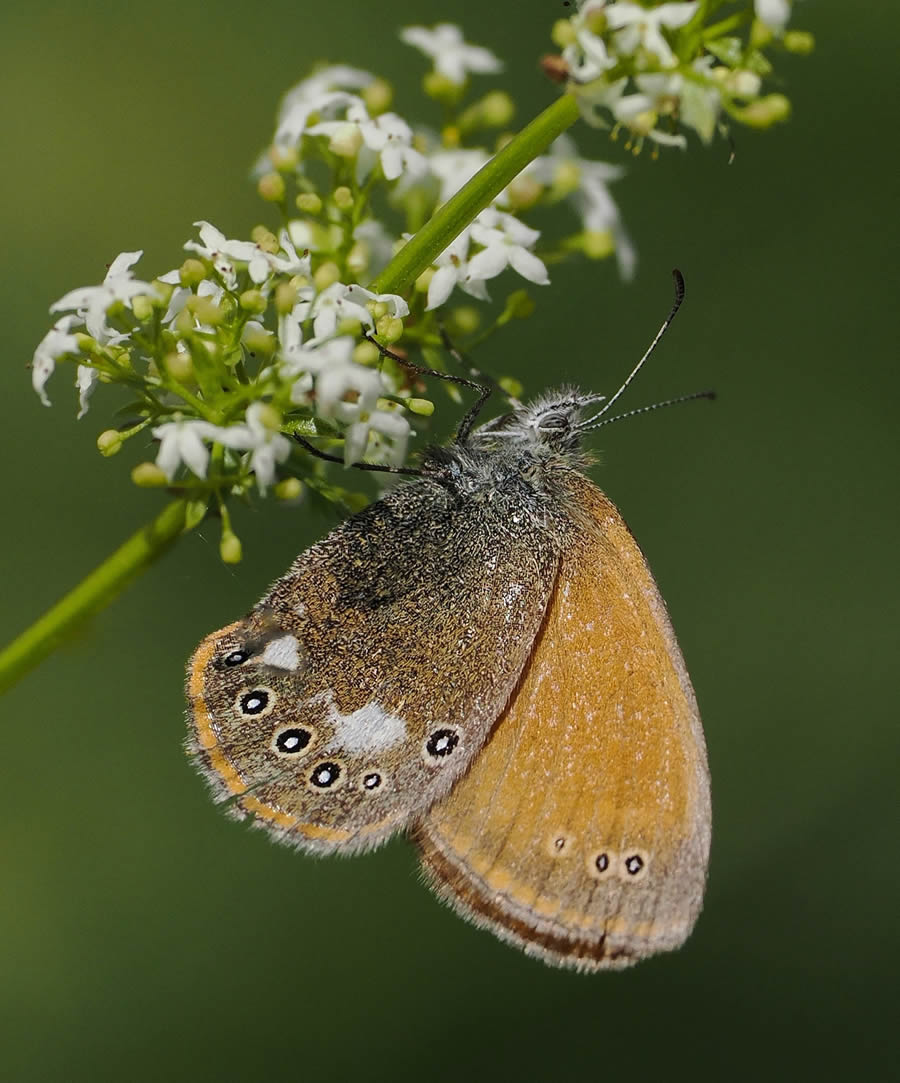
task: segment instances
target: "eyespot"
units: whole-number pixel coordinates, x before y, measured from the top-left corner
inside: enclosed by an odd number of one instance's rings
[[[434,731],[426,738],[424,749],[426,761],[437,762],[453,753],[459,743],[460,737],[457,729],[443,728]]]
[[[616,873],[618,864],[618,855],[607,847],[589,854],[586,860],[586,864],[588,875],[595,880],[605,880]]]
[[[369,771],[363,777],[362,782],[362,786],[365,791],[371,792],[381,788],[385,779],[380,771]]]
[[[620,877],[629,882],[633,882],[641,880],[647,876],[649,863],[649,857],[645,850],[628,850],[623,853],[620,861],[619,872]]]
[[[240,715],[247,717],[261,717],[271,712],[277,699],[276,693],[271,688],[261,687],[242,691],[238,696],[235,703],[235,708]]]
[[[337,761],[326,761],[318,764],[314,767],[309,777],[310,784],[319,789],[326,789],[333,788],[339,781],[343,773],[343,766]]]
[[[218,661],[221,666],[230,668],[238,666],[244,663],[250,656],[250,651],[245,648],[237,648],[224,656]]]
[[[305,751],[314,739],[315,732],[309,728],[292,726],[276,730],[272,742],[272,748],[276,753],[287,756],[295,756]]]
[[[558,830],[550,834],[547,838],[545,845],[545,850],[550,857],[558,858],[570,856],[575,846],[576,840],[575,836],[564,831]]]

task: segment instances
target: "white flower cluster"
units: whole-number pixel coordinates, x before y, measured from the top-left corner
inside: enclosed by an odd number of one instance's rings
[[[198,222],[201,242],[189,241],[184,246],[210,263],[217,277],[204,279],[196,286],[196,295],[218,305],[228,290],[238,290],[242,275],[265,295],[279,276],[294,276],[298,300],[289,314],[281,319],[275,364],[265,371],[269,386],[286,391],[291,404],[316,406],[318,415],[348,425],[344,452],[347,463],[365,458],[373,435],[376,458],[399,464],[405,456],[411,426],[399,411],[379,405],[382,397],[396,392],[382,373],[352,361],[354,339],[335,336],[342,321],[354,320],[371,330],[375,327],[370,307],[379,304],[390,315],[401,319],[409,312],[406,300],[396,295],[374,293],[358,285],[334,282],[319,291],[309,282],[310,254],[298,255],[286,231],[281,231],[279,251],[270,253],[254,242],[229,239],[209,222]],[[199,478],[207,476],[210,444],[217,443],[246,455],[261,491],[274,482],[276,464],[285,461],[294,445],[279,430],[279,412],[258,400],[246,405],[243,420],[223,425],[173,412],[173,419],[151,429],[160,444],[156,464],[171,482],[182,463]],[[72,290],[52,306],[51,312],[74,310],[59,320],[36,348],[32,368],[33,384],[45,405],[51,405],[44,388],[59,360],[84,353],[75,331],[86,332],[98,346],[130,346],[130,334],[109,322],[121,314],[120,305],[130,310],[135,297],[144,296],[163,305],[159,287],[133,278],[130,269],[143,253],[125,252],[113,261],[102,285]],[[161,322],[164,330],[176,338],[176,348],[187,354],[179,322],[195,290],[180,286],[181,271],[175,270],[159,277],[161,282],[174,286]],[[87,362],[78,364],[76,385],[80,395],[80,418],[87,410],[87,400],[98,379],[98,369]],[[197,333],[211,335],[215,331],[195,317],[192,322]],[[311,325],[313,337],[303,343],[303,324]]]
[[[709,52],[683,64],[669,42],[701,11],[700,1],[660,3],[652,7],[626,0],[581,0],[569,23],[563,55],[586,120],[604,128],[611,122],[625,126],[641,141],[645,137],[658,144],[686,148],[686,137],[672,125],[661,127],[659,121],[677,120],[677,125],[693,130],[707,143],[711,141],[726,103],[739,105],[756,100],[762,87],[758,72],[719,64]],[[756,17],[774,33],[782,32],[791,12],[788,0],[755,0]]]

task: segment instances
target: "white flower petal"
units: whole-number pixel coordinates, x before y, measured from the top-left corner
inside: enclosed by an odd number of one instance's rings
[[[549,284],[550,280],[546,267],[538,257],[521,246],[510,246],[509,263],[521,276],[536,284]]]

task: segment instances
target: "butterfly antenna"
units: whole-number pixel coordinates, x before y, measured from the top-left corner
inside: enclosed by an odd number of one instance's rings
[[[468,378],[428,368],[392,352],[376,340],[368,331],[363,331],[364,337],[378,349],[382,357],[389,357],[405,368],[420,375],[434,377],[478,392],[478,398],[465,414],[457,430],[456,442],[461,443],[465,442],[478,415],[495,388],[491,382],[480,383]],[[451,344],[449,348],[451,353],[461,364],[466,365],[465,361]],[[449,342],[441,331],[446,346]],[[483,378],[481,372],[472,374]]]
[[[589,427],[592,429],[606,425],[662,408],[701,399],[715,400],[718,394],[713,390],[706,390],[680,396],[634,409],[628,411],[603,420]]]
[[[672,272],[675,282],[675,300],[669,313],[646,351],[617,391],[599,412],[578,428],[582,431],[596,427],[595,423],[607,413],[628,387],[656,347],[671,324],[683,301],[685,293],[685,286],[684,279],[680,271],[676,268]]]

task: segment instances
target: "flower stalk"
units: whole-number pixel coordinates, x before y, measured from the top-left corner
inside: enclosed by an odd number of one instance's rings
[[[125,587],[168,550],[184,530],[187,502],[181,498],[170,503],[150,522],[134,534],[48,611],[0,652],[0,694],[8,689],[56,648],[73,631],[117,597]]]

